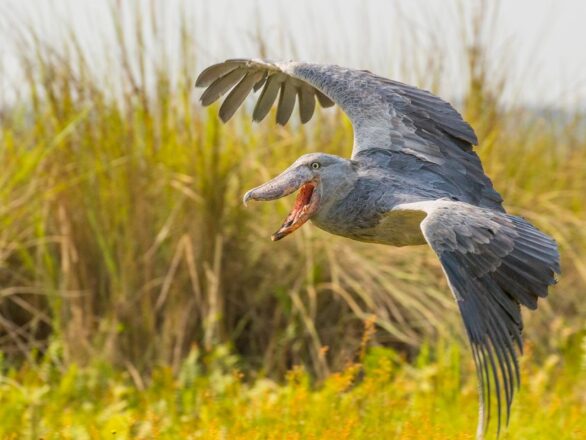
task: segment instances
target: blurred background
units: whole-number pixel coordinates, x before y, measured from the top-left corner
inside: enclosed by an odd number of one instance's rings
[[[243,208],[241,194],[282,170],[300,155],[313,150],[349,156],[353,129],[340,110],[323,111],[303,128],[294,117],[286,128],[275,125],[274,116],[252,125],[249,105],[226,125],[220,124],[215,106],[203,110],[192,83],[205,66],[232,57],[262,57],[332,63],[368,70],[431,90],[454,103],[475,129],[481,142],[477,150],[508,210],[529,220],[556,238],[561,248],[563,277],[537,312],[524,314],[527,347],[536,369],[556,377],[573,370],[573,381],[586,370],[586,59],[586,4],[581,1],[331,1],[148,1],[0,0],[0,367],[13,383],[48,384],[38,399],[11,413],[16,427],[26,412],[30,435],[42,433],[42,417],[35,410],[74,367],[116,375],[132,389],[145,391],[161,369],[173,380],[240,371],[245,382],[268,380],[277,385],[295,368],[302,368],[311,383],[319,384],[356,362],[364,361],[365,348],[382,349],[399,364],[424,358],[433,365],[448,350],[449,367],[459,366],[461,345],[463,368],[473,383],[474,377],[458,312],[435,256],[425,247],[403,249],[351,242],[307,226],[282,242],[272,243],[269,238],[291,206],[291,199]]]

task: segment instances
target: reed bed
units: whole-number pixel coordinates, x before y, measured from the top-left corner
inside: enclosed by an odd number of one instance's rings
[[[473,433],[471,410],[456,416],[455,407],[475,408],[474,385],[459,383],[459,348],[450,368],[439,367],[433,356],[415,368],[408,363],[425,358],[421,349],[447,339],[464,341],[458,314],[435,256],[425,247],[402,249],[356,243],[326,234],[309,225],[277,245],[268,239],[290,207],[291,199],[243,208],[240,199],[245,190],[273,176],[306,151],[320,151],[348,155],[353,140],[350,122],[338,110],[322,112],[308,127],[276,127],[273,118],[254,126],[246,109],[224,126],[216,118],[217,108],[201,109],[192,81],[201,68],[194,33],[186,20],[171,30],[173,46],[150,44],[162,32],[156,16],[131,8],[124,12],[112,2],[111,23],[116,38],[103,44],[110,49],[111,76],[102,77],[75,31],[58,43],[46,41],[36,27],[11,26],[10,39],[19,48],[16,63],[21,75],[14,95],[0,104],[0,347],[5,375],[0,380],[3,390],[20,389],[24,395],[0,397],[6,418],[26,407],[27,426],[34,438],[47,434],[47,400],[64,404],[85,392],[106,400],[88,406],[84,417],[100,417],[112,424],[98,431],[85,425],[85,437],[98,438],[108,430],[172,436],[193,429],[222,431],[222,438],[284,438],[269,435],[279,417],[292,421],[293,403],[305,399],[323,407],[323,413],[303,413],[308,427],[286,425],[291,438],[315,438],[368,436],[385,418],[377,404],[397,409],[384,433],[402,432],[403,438],[419,438],[415,416],[440,404],[425,420],[456,417],[455,426],[426,438],[442,438],[464,426]],[[543,379],[532,379],[515,410],[561,418],[560,393],[570,392],[569,379],[556,382],[551,374],[562,371],[566,361],[584,356],[586,301],[586,117],[580,110],[549,111],[502,105],[507,70],[491,75],[499,61],[488,58],[486,39],[480,38],[489,26],[479,15],[461,49],[469,71],[465,94],[458,105],[479,134],[481,159],[511,212],[525,217],[555,237],[561,248],[563,276],[536,313],[526,315],[526,336],[533,348],[528,373]],[[396,375],[384,380],[370,371],[357,389],[344,394],[343,378],[354,381],[352,365],[359,355],[365,319],[375,325],[368,345],[396,355]],[[439,394],[436,381],[446,370],[463,396],[438,397],[419,403],[423,376]],[[78,438],[74,413],[64,412],[54,420],[65,437]],[[559,421],[578,430],[579,396],[572,396],[572,410]],[[339,425],[329,403],[342,410],[361,413]],[[397,389],[415,401],[408,414],[402,411]],[[242,425],[226,425],[227,415],[245,411]],[[222,386],[222,399],[205,404],[215,386]],[[274,381],[294,377],[297,385],[278,388]],[[195,401],[202,412],[197,420],[189,418]],[[263,397],[265,409],[244,406]],[[309,392],[308,383],[324,385],[317,395]],[[545,373],[535,365],[548,365],[553,355],[557,361]],[[330,427],[319,426],[320,414],[332,421]],[[531,400],[544,397],[547,407],[539,407]],[[231,376],[234,368],[244,373],[245,380]],[[366,402],[373,388],[377,388],[374,402]],[[127,30],[128,17],[130,13],[133,32]]]

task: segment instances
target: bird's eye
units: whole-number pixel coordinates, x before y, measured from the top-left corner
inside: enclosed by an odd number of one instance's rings
[[[311,165],[312,168],[314,169],[318,169],[320,168],[320,164],[317,162],[313,162]]]

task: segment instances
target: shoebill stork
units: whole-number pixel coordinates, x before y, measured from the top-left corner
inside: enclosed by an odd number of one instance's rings
[[[251,115],[255,121],[262,121],[278,96],[276,123],[283,125],[289,120],[297,100],[301,122],[306,124],[312,117],[317,100],[322,107],[339,106],[351,120],[355,132],[351,159],[324,153],[312,153],[301,156],[277,177],[245,193],[244,202],[274,200],[298,191],[294,207],[272,239],[279,240],[296,230],[309,220],[316,226],[330,233],[360,241],[397,246],[428,244],[437,255],[459,308],[470,343],[479,381],[480,411],[477,436],[483,438],[491,416],[491,395],[495,396],[499,431],[502,417],[508,421],[513,396],[520,383],[517,352],[523,352],[521,305],[536,310],[538,298],[544,298],[560,270],[558,249],[555,241],[522,218],[507,214],[473,147],[478,142],[474,131],[450,104],[429,92],[361,70],[299,62],[272,62],[254,59],[233,59],[208,67],[197,78],[196,87],[207,87],[200,99],[205,107],[228,93],[219,110],[221,120],[227,122],[250,92],[262,90]]]

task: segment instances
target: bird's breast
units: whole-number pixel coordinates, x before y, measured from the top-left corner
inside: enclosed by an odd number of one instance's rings
[[[321,229],[333,234],[364,242],[376,243],[397,246],[405,246],[427,244],[419,226],[426,214],[419,211],[395,211],[391,210],[384,212],[362,212],[358,210],[347,212],[345,216],[340,212],[333,211],[327,215],[322,215],[312,219],[313,223]]]

